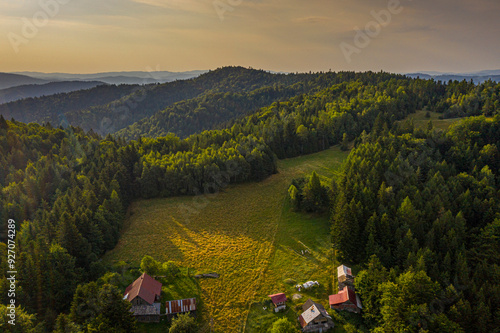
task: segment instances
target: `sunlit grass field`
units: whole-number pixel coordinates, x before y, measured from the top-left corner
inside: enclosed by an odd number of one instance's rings
[[[342,162],[349,154],[335,147],[321,153],[279,161],[279,173],[259,183],[248,183],[231,186],[220,193],[204,196],[146,200],[136,202],[132,205],[120,240],[115,249],[106,254],[104,260],[109,263],[122,260],[137,266],[144,255],[150,255],[160,261],[173,260],[182,266],[191,268],[193,273],[216,272],[220,274],[220,279],[199,279],[199,288],[203,305],[200,315],[204,331],[209,332],[209,321],[213,318],[214,332],[262,332],[276,317],[262,318],[252,305],[265,299],[269,293],[286,292],[289,297],[294,293],[290,281],[301,283],[311,280],[319,281],[321,286],[314,291],[304,295],[303,303],[309,296],[326,304],[328,294],[333,291],[334,270],[333,253],[330,243],[328,219],[326,215],[310,215],[292,212],[286,200],[287,190],[291,179],[316,171],[325,182],[335,176]],[[302,254],[303,249],[311,252]]]

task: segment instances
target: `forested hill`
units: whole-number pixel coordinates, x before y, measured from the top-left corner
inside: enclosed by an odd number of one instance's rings
[[[276,75],[263,71],[251,70],[240,67],[226,67],[203,74],[197,78],[167,83],[160,85],[154,85],[146,86],[121,99],[107,104],[80,110],[67,114],[69,123],[79,125],[85,129],[93,129],[101,134],[113,133],[140,120],[151,116],[177,103],[185,103],[193,98],[213,100],[215,96],[240,93],[245,94],[254,90],[275,85],[283,85],[287,86],[307,79],[313,75],[304,74],[292,75]],[[181,113],[180,117],[187,126],[195,126],[190,117]],[[222,118],[227,121],[229,116],[224,117],[216,112],[210,115],[212,121]],[[238,99],[235,104],[235,111],[245,105],[238,104]],[[154,124],[156,129],[163,124]],[[200,128],[207,129],[211,127]]]
[[[141,136],[157,137],[170,133],[184,137],[203,130],[213,129],[223,123],[253,112],[276,101],[281,101],[300,94],[317,92],[333,84],[358,79],[365,83],[376,82],[404,77],[400,75],[384,73],[351,73],[273,74],[265,71],[248,69],[241,67],[224,67],[204,74],[197,78],[156,85],[136,86],[123,85],[119,86],[103,86],[88,90],[37,98],[32,98],[0,105],[0,112],[6,120],[13,118],[18,121],[44,123],[49,122],[54,126],[77,126],[103,135],[115,132],[134,123],[134,125],[118,133],[128,139],[135,139]]]
[[[500,85],[490,81],[477,85],[464,81],[446,83],[407,78],[403,76],[384,73],[364,73],[342,72],[340,73],[322,73],[295,78],[298,82],[292,85],[276,84],[252,90],[252,87],[245,91],[217,92],[209,91],[195,98],[177,103],[116,133],[127,140],[136,139],[140,136],[151,137],[159,137],[172,133],[182,138],[201,131],[219,128],[231,127],[234,123],[246,125],[249,119],[254,123],[265,119],[273,129],[266,130],[267,134],[283,128],[274,126],[277,119],[282,123],[290,122],[290,126],[298,129],[298,124],[302,124],[307,128],[315,128],[310,132],[301,128],[302,135],[316,135],[320,132],[324,132],[323,139],[333,135],[337,139],[346,131],[350,139],[364,130],[370,130],[367,126],[358,122],[359,119],[372,117],[371,110],[376,110],[379,104],[390,103],[389,107],[399,109],[390,111],[392,118],[386,120],[391,121],[417,109],[426,109],[441,113],[444,118],[462,117],[482,114],[493,115],[500,107],[497,97],[500,93]],[[332,122],[324,123],[326,118],[336,117],[335,122],[345,122],[341,133],[331,131]],[[279,108],[283,109],[287,119],[277,116]],[[288,80],[294,83],[293,76],[287,75]],[[353,126],[362,130],[352,132]],[[310,118],[306,122],[303,117]]]
[[[391,131],[365,137],[351,153],[345,165],[342,177],[339,181],[335,207],[332,217],[332,238],[344,261],[362,264],[366,269],[359,273],[356,279],[356,288],[363,300],[363,315],[368,327],[378,332],[416,332],[424,329],[429,332],[493,332],[500,327],[500,225],[499,174],[500,116],[490,119],[482,117],[468,119],[454,126],[446,133],[433,130],[415,130],[409,123],[396,128]]]
[[[68,125],[78,126],[86,130],[92,129],[95,133],[104,134],[112,133],[135,122],[152,115],[179,101],[191,99],[201,94],[208,95],[222,93],[244,93],[264,87],[270,87],[277,84],[286,86],[318,76],[318,74],[299,74],[295,75],[273,74],[263,71],[251,70],[240,67],[227,67],[206,73],[197,78],[166,83],[141,86],[136,85],[102,86],[92,89],[37,98],[30,98],[6,104],[0,106],[0,113],[6,119],[13,118],[18,121],[43,123],[50,122],[53,126]]]
[[[444,83],[413,79],[400,75],[385,73],[355,73],[351,72],[296,74],[274,74],[260,70],[247,69],[242,67],[224,67],[204,74],[193,79],[153,85],[137,86],[126,85],[116,86],[102,86],[87,90],[36,98],[30,98],[6,104],[0,106],[0,112],[6,120],[13,118],[18,121],[44,123],[49,122],[54,126],[76,126],[103,135],[114,133],[127,140],[136,139],[140,136],[159,137],[172,133],[182,138],[206,130],[225,127],[229,123],[248,115],[255,113],[277,101],[283,102],[300,95],[312,96],[337,84],[358,81],[364,85],[392,86],[397,81],[408,87],[408,97],[418,101],[414,105],[420,109],[427,105],[429,109],[442,113],[444,117],[457,117],[482,114],[483,108],[491,113],[499,107],[495,97],[498,93],[499,87],[490,81],[478,86],[465,81]]]
[[[358,80],[366,84],[374,84],[392,79],[404,79],[400,76],[386,73],[381,74],[369,73],[355,73],[351,72],[339,73],[293,74],[272,74],[264,72],[239,68],[224,68],[213,73],[221,77],[222,83],[216,88],[206,92],[198,97],[190,100],[180,102],[134,124],[118,132],[117,135],[128,140],[136,139],[140,136],[159,137],[171,133],[183,138],[195,133],[216,128],[223,128],[227,122],[234,121],[244,116],[258,112],[260,108],[268,106],[277,101],[286,101],[293,97],[301,95],[313,95],[337,83],[354,81]],[[261,84],[255,84],[248,80],[259,78],[266,80]]]
[[[186,107],[187,113],[177,112],[178,122],[172,122],[185,136],[191,133],[186,125],[200,123],[200,128],[221,127],[182,138],[171,134],[155,138],[142,137],[128,142],[122,138],[97,134],[74,126],[60,127],[9,121],[0,116],[0,164],[5,167],[0,169],[0,229],[5,230],[8,219],[15,219],[18,232],[16,239],[18,280],[18,316],[27,318],[20,330],[24,332],[38,324],[46,331],[66,332],[66,327],[87,332],[119,327],[126,332],[133,331],[130,315],[119,291],[103,276],[109,268],[99,260],[104,252],[113,248],[119,237],[126,209],[133,200],[215,192],[232,183],[259,181],[277,172],[277,158],[286,158],[324,150],[333,145],[354,140],[356,147],[347,163],[344,175],[331,200],[338,203],[332,221],[335,244],[345,259],[364,267],[372,254],[376,254],[382,264],[374,263],[386,280],[367,281],[367,290],[360,286],[371,327],[389,330],[428,310],[423,304],[454,284],[457,278],[461,285],[468,278],[474,280],[457,299],[463,302],[450,304],[445,313],[425,319],[440,329],[445,323],[453,330],[464,329],[471,317],[481,333],[491,331],[499,310],[497,287],[478,280],[498,277],[498,229],[495,224],[498,212],[498,129],[500,122],[498,99],[500,86],[489,82],[478,86],[465,82],[440,83],[384,73],[334,73],[279,75],[239,68],[223,68],[193,80],[174,82],[181,92],[168,85],[141,87],[173,92],[144,98],[138,105],[142,106],[170,103],[186,94],[201,94],[177,105]],[[410,124],[398,128],[399,121],[420,108],[455,115],[483,114],[489,117],[470,120],[447,134],[414,131]],[[408,280],[422,283],[422,290],[428,287],[431,293],[405,300],[399,317],[391,317],[393,298]],[[222,103],[223,116],[214,123],[189,111],[204,99],[208,103]],[[98,280],[109,302],[98,309],[92,303],[97,286],[88,282]],[[239,117],[229,111],[234,107],[243,114],[242,102],[254,107],[264,104],[249,115]],[[9,285],[4,275],[0,281],[0,301],[5,304]],[[7,246],[0,242],[0,266],[6,271]],[[77,110],[83,119],[99,122],[99,117]],[[122,89],[136,89],[129,86],[107,86],[115,96]],[[83,314],[76,311],[80,303],[95,307]],[[381,295],[377,285],[387,281]],[[6,242],[7,234],[2,232],[0,241]],[[132,92],[123,99],[131,99],[138,91]]]

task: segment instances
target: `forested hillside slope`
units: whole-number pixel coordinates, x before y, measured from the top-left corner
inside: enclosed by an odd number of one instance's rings
[[[207,93],[197,98],[178,103],[117,132],[117,135],[126,139],[136,139],[140,136],[157,137],[172,133],[182,138],[203,130],[232,126],[234,122],[242,124],[246,121],[236,121],[241,117],[255,113],[257,118],[249,118],[254,122],[266,119],[273,127],[275,122],[304,122],[304,119],[294,120],[305,108],[307,118],[314,114],[309,125],[320,131],[324,130],[329,133],[323,136],[331,136],[331,124],[326,124],[325,120],[329,117],[342,115],[336,122],[340,121],[351,127],[342,131],[348,132],[350,140],[354,138],[351,126],[359,126],[361,131],[354,131],[359,134],[364,129],[369,130],[366,126],[357,122],[359,117],[370,117],[370,109],[376,109],[385,102],[391,109],[388,113],[393,118],[386,120],[391,122],[398,118],[395,113],[396,108],[400,118],[405,114],[423,109],[442,113],[444,118],[462,117],[481,114],[492,115],[500,108],[498,97],[500,93],[500,84],[488,81],[478,86],[466,81],[445,83],[440,82],[412,79],[399,75],[384,73],[326,73],[310,76],[291,86],[276,85],[243,92],[239,91],[228,93]],[[280,107],[284,107],[288,119],[276,118],[275,114]],[[274,101],[284,102],[269,106]],[[291,105],[302,107],[292,109]]]
[[[49,122],[54,126],[78,126],[86,130],[90,130],[103,135],[112,133],[166,108],[174,103],[184,100],[188,100],[202,94],[207,95],[239,92],[243,94],[263,87],[270,87],[276,84],[287,86],[317,76],[317,74],[276,75],[263,71],[250,70],[239,67],[228,67],[204,74],[197,78],[166,83],[141,86],[137,85],[103,86],[92,89],[37,98],[31,98],[10,103],[0,105],[0,114],[9,119],[13,118],[18,121],[44,123]],[[266,101],[273,100],[271,95],[259,105],[264,106]],[[230,119],[227,115],[223,120]]]
[[[365,264],[366,269],[357,276],[356,285],[364,304],[364,316],[369,327],[381,332],[417,331],[421,328],[434,332],[492,332],[500,326],[500,267],[499,244],[500,230],[499,173],[500,115],[491,120],[481,117],[468,119],[453,126],[448,133],[432,130],[414,130],[410,124],[363,138],[345,163],[343,175],[338,184],[337,198],[332,217],[332,238],[335,246],[341,250],[341,257],[348,262]]]

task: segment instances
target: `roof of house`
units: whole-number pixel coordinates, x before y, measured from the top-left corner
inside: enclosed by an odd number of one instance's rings
[[[320,304],[315,302],[310,299],[309,299],[303,304],[302,308],[304,312],[305,311],[311,307],[313,305],[315,305],[320,311],[321,312],[327,315],[328,315],[324,307]]]
[[[338,277],[349,275],[349,276],[353,276],[351,268],[348,267],[344,265],[340,265],[337,270],[338,272]]]
[[[339,294],[331,295],[329,297],[329,303],[331,306],[334,305],[338,305],[346,302],[349,301],[353,304],[357,306],[358,306],[358,304],[355,292],[351,288],[347,287],[345,287],[345,288],[338,293]]]
[[[313,305],[300,315],[299,320],[302,327],[304,327],[306,326],[312,321],[320,315],[320,312],[318,308],[314,305]]]
[[[306,327],[309,323],[320,315],[327,318],[331,319],[331,317],[330,316],[322,305],[315,302],[310,299],[308,299],[302,307],[304,311],[299,317],[299,321],[300,321],[302,327]]]
[[[144,273],[136,280],[126,288],[124,295],[124,299],[131,301],[138,296],[140,297],[149,304],[153,304],[156,296],[160,296],[162,284],[154,279],[150,276],[148,274]]]
[[[193,311],[197,310],[196,309],[196,298],[188,298],[190,299],[177,300],[167,301],[166,304],[166,314],[172,314],[183,313]]]
[[[308,299],[302,306],[302,310],[305,311],[311,307],[311,306],[315,304],[315,302],[314,302],[310,299]]]
[[[277,293],[279,294],[268,295],[268,297],[270,297],[273,303],[276,305],[280,303],[283,303],[287,301],[286,295],[283,293]]]

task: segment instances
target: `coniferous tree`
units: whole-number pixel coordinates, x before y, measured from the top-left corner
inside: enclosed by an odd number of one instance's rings
[[[317,173],[313,171],[308,183],[304,187],[303,191],[302,208],[308,211],[321,211],[328,206],[328,202],[327,191],[325,187],[321,185],[321,182]]]
[[[349,140],[348,139],[347,133],[343,133],[343,135],[341,145],[341,150],[343,151],[347,151],[348,149]]]
[[[293,209],[298,210],[300,209],[300,201],[299,192],[297,188],[292,184],[289,188],[288,191],[289,198],[292,204]]]
[[[357,275],[355,280],[356,290],[363,299],[363,305],[364,317],[372,327],[376,326],[381,323],[382,318],[380,310],[382,293],[379,289],[379,285],[388,281],[389,277],[388,272],[375,255],[372,255],[368,264],[367,269],[362,271]]]
[[[4,115],[0,115],[0,130],[4,129],[8,129],[9,126],[3,116]]]

